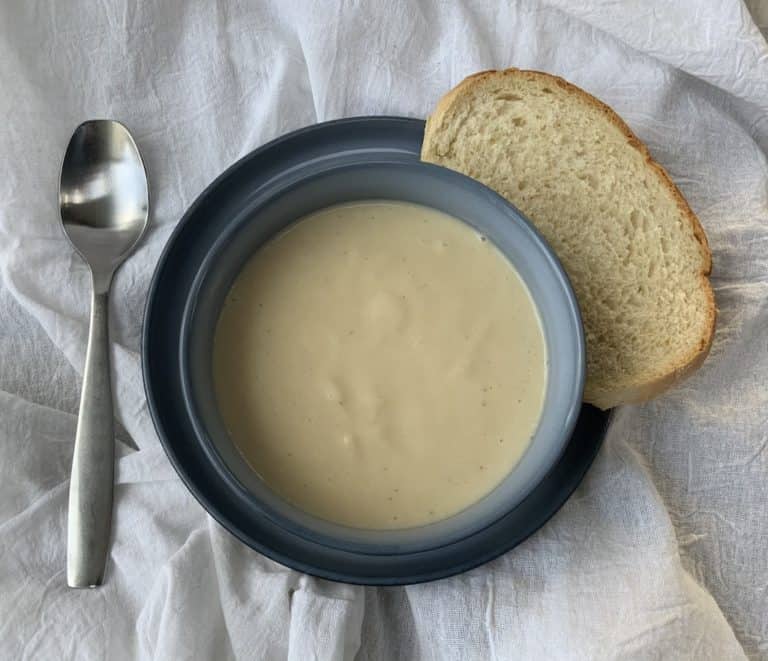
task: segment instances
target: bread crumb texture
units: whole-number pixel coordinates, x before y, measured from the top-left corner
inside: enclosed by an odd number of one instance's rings
[[[646,400],[673,384],[702,363],[711,345],[715,321],[714,297],[709,281],[711,258],[704,232],[687,203],[662,168],[651,159],[646,148],[612,110],[591,95],[559,78],[539,72],[512,70],[476,73],[446,95],[428,120],[421,159],[462,172],[493,188],[520,209],[537,227],[557,253],[572,282],[582,311],[587,343],[587,379],[584,399],[602,408]]]

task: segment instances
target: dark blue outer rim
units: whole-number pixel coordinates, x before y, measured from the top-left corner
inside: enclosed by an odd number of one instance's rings
[[[145,307],[142,334],[142,371],[148,407],[159,438],[172,465],[188,489],[209,514],[241,541],[266,556],[286,566],[321,578],[354,584],[373,585],[396,585],[426,582],[468,571],[501,555],[525,540],[551,518],[567,500],[583,478],[597,453],[608,428],[610,415],[588,405],[583,407],[573,436],[558,464],[543,480],[544,500],[533,506],[536,515],[499,542],[466,557],[465,561],[414,574],[371,575],[347,574],[315,566],[274,550],[244,530],[208,498],[177,453],[174,442],[163,426],[162,415],[154,391],[151,345],[152,339],[153,310],[165,266],[178,238],[191,218],[195,216],[210,194],[250,161],[259,159],[263,154],[303,135],[333,127],[361,125],[390,124],[389,130],[423,131],[423,120],[400,117],[376,116],[341,119],[309,126],[281,136],[244,156],[224,171],[199,195],[180,220],[169,237],[158,261],[150,286]],[[561,477],[556,474],[564,463],[569,469]],[[529,498],[535,498],[542,489],[536,488]],[[424,551],[406,555],[422,555],[430,552]],[[306,540],[297,539],[297,543],[305,544]],[[554,485],[553,480],[562,480]]]

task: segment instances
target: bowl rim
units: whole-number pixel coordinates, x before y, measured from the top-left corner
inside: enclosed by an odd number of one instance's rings
[[[232,490],[237,490],[259,515],[268,517],[276,524],[301,537],[310,536],[318,543],[345,551],[389,556],[396,548],[406,547],[410,552],[426,551],[466,538],[492,525],[522,501],[559,459],[569,440],[579,412],[583,394],[585,370],[585,353],[583,329],[579,308],[571,284],[554,251],[528,219],[502,197],[482,184],[460,173],[429,163],[382,158],[348,162],[308,172],[251,200],[217,237],[200,263],[191,286],[186,294],[179,347],[182,392],[192,427],[210,463]],[[291,197],[312,178],[387,167],[412,173],[416,170],[435,174],[441,185],[462,190],[464,194],[488,197],[496,216],[502,216],[509,231],[527,234],[535,246],[538,261],[550,271],[567,308],[564,312],[575,331],[576,353],[566,359],[572,363],[574,378],[567,391],[567,408],[563,405],[557,416],[559,427],[557,435],[551,435],[548,455],[534,466],[535,470],[517,490],[513,500],[479,523],[453,536],[428,538],[422,543],[392,541],[402,537],[415,536],[414,529],[373,530],[363,533],[335,522],[322,522],[326,532],[321,532],[284,516],[256,495],[240,480],[219,450],[201,409],[192,367],[192,337],[197,320],[195,316],[200,293],[227,248],[263,208],[278,199]],[[454,515],[458,516],[487,500],[506,479],[506,477],[489,492]],[[555,415],[544,407],[533,436],[539,435],[542,419]],[[318,519],[302,512],[299,507],[288,504],[298,518]],[[296,218],[264,239],[269,241],[301,218]],[[530,446],[506,476],[510,477],[524,460]],[[483,231],[466,220],[452,216],[468,228]],[[497,250],[517,269],[512,258],[497,245]],[[540,317],[540,303],[528,292]],[[368,537],[370,541],[356,541],[349,537]],[[427,526],[437,525],[453,518],[448,517]]]

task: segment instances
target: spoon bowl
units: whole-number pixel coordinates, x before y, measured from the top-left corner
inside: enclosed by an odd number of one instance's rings
[[[64,231],[71,243],[93,270],[113,272],[132,250],[144,232],[148,223],[149,193],[144,165],[135,142],[126,128],[118,122],[110,120],[91,120],[77,127],[66,150],[60,179],[59,200]]]
[[[138,243],[148,224],[149,196],[146,172],[136,144],[127,129],[118,122],[110,120],[92,120],[77,126],[66,151],[60,176],[59,199],[63,231],[77,252],[83,257],[91,270],[93,289],[90,325],[69,492],[67,556],[67,583],[72,588],[94,587],[102,583],[107,553],[111,521],[114,475],[114,430],[109,357],[108,321],[108,292],[114,272]]]

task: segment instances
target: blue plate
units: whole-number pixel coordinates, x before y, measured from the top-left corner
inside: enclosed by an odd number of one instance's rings
[[[308,211],[292,207],[310,203],[307,196],[323,196],[335,177],[345,177],[346,165],[363,163],[370,177],[353,168],[347,171],[360,182],[350,187],[374,191],[362,197],[374,197],[389,174],[403,180],[397,169],[413,171],[420,152],[424,123],[415,119],[373,117],[342,120],[308,127],[275,140],[238,161],[203,192],[181,220],[162,254],[150,289],[143,330],[143,360],[145,387],[151,414],[168,456],[188,488],[218,521],[249,546],[290,567],[332,580],[379,585],[422,582],[462,572],[507,551],[531,534],[557,511],[581,480],[603,440],[609,415],[590,406],[583,406],[576,422],[574,413],[562,414],[564,428],[574,430],[566,446],[557,448],[558,461],[544,477],[536,476],[535,486],[513,510],[501,509],[464,533],[427,539],[384,543],[343,540],[340,536],[318,534],[263,505],[269,496],[252,497],[257,485],[243,489],[247,470],[236,476],[237,454],[210,440],[208,419],[216,417],[209,388],[195,395],[194,383],[205,383],[205,362],[194,358],[208,353],[196,348],[210,343],[216,303],[252,247],[267,236],[270,212],[262,213],[256,226],[248,221],[254,210],[264,208],[264,200],[277,199],[283,219],[295,211],[294,218]],[[433,166],[421,166],[418,173],[428,178],[411,186],[413,201],[418,201],[424,185],[448,178],[456,188],[469,187],[457,200],[475,196],[475,203],[500,204],[520,215],[489,190],[462,176]],[[531,241],[543,243],[524,221],[515,217]],[[568,307],[566,301],[552,303],[553,314]],[[553,283],[558,277],[559,264],[548,266]],[[297,186],[305,186],[300,195],[281,195]],[[579,321],[577,310],[566,319]],[[506,233],[503,225],[498,233],[502,241]],[[306,186],[312,176],[318,184]]]

